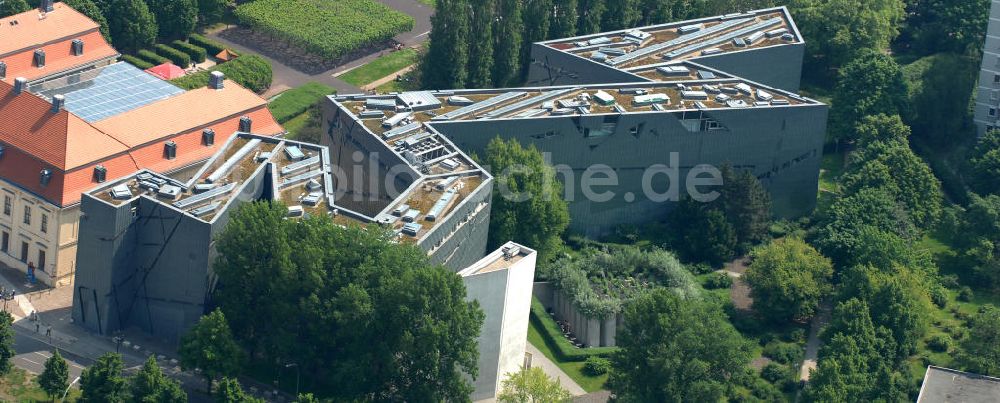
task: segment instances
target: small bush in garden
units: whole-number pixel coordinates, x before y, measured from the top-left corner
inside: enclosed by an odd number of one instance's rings
[[[592,376],[597,376],[605,374],[609,372],[611,368],[611,363],[608,359],[600,357],[592,356],[586,359],[584,366],[584,372]]]
[[[965,302],[970,302],[974,298],[974,294],[971,288],[967,286],[960,287],[960,289],[957,296],[958,300]]]
[[[933,287],[930,292],[930,296],[933,303],[940,308],[946,307],[948,299],[948,295],[946,291],[943,287]]]
[[[713,273],[707,280],[704,287],[711,289],[717,289],[728,288],[732,285],[733,281],[731,277],[725,273]]]
[[[791,364],[798,361],[803,353],[802,349],[799,345],[792,343],[786,343],[775,341],[766,345],[763,350],[763,355],[764,355],[779,363],[786,364]]]
[[[782,365],[772,362],[764,366],[761,371],[761,377],[769,382],[774,383],[787,377],[787,371]]]
[[[938,334],[933,336],[928,340],[927,344],[930,349],[937,352],[946,352],[951,346],[952,339],[948,335]]]

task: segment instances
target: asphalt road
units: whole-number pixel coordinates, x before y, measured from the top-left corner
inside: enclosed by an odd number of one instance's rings
[[[46,360],[52,356],[52,347],[47,344],[44,334],[39,335],[15,326],[15,339],[14,348],[17,353],[14,358],[15,365],[35,374],[40,374],[44,369],[44,364]],[[91,365],[94,361],[76,355],[66,351],[60,351],[60,355],[64,357],[69,365],[69,377],[71,381],[80,375],[86,366]]]

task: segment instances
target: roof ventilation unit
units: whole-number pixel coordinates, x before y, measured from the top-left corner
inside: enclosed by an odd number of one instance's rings
[[[747,95],[751,95],[753,91],[752,87],[749,85],[745,83],[740,83],[735,86],[736,90],[743,93]]]
[[[465,106],[470,105],[475,102],[463,96],[452,96],[447,99],[447,104],[454,106]]]
[[[289,206],[288,209],[288,216],[293,217],[299,217],[304,215],[304,211],[302,206],[298,205],[294,206]]]
[[[219,201],[217,201],[212,203],[195,209],[190,212],[196,217],[200,217],[206,215],[215,211],[223,204]]]
[[[690,25],[686,25],[678,28],[677,31],[680,34],[688,34],[699,31],[704,28],[704,24],[692,24]]]
[[[701,55],[704,56],[714,55],[722,53],[722,49],[715,47],[707,49],[706,49],[701,52]]]
[[[302,199],[302,203],[309,206],[315,206],[319,204],[322,198],[322,192],[314,192],[309,194]]]
[[[27,89],[27,79],[23,77],[16,77],[15,80],[15,84],[13,89],[13,93],[15,96],[20,94]]]
[[[45,51],[42,49],[38,49],[34,51],[33,58],[33,62],[36,67],[41,68],[45,66]]]
[[[405,222],[411,222],[415,221],[418,216],[419,216],[420,212],[419,210],[410,208],[407,212],[405,212],[402,216],[402,220]]]
[[[425,220],[430,221],[435,221],[444,211],[452,202],[457,194],[456,189],[450,189],[442,195],[442,197],[436,202],[428,213],[425,217]]]
[[[211,89],[220,90],[224,88],[225,73],[219,71],[211,71],[209,81],[209,86]]]
[[[590,58],[598,62],[603,62],[608,59],[608,55],[602,52],[598,51],[593,53]]]
[[[130,190],[126,184],[120,184],[115,186],[110,190],[110,194],[113,199],[118,200],[123,200],[131,198],[132,194]]]
[[[703,70],[699,70],[697,74],[699,79],[705,79],[703,80],[713,79],[717,78],[716,74],[710,71]]]
[[[171,160],[176,158],[176,156],[177,144],[173,141],[167,141],[165,144],[165,150],[164,150],[166,158]]]
[[[620,88],[619,93],[623,95],[645,95],[648,91],[644,89],[640,88],[624,88],[626,89],[621,89]]]
[[[94,169],[94,178],[97,183],[101,183],[105,182],[107,173],[107,168],[102,165],[97,165]]]
[[[631,40],[632,42],[636,42],[641,43],[651,38],[653,35],[647,32],[635,29],[636,30],[631,30],[625,33],[624,36],[626,40]]]
[[[765,37],[765,33],[763,32],[758,31],[750,35],[745,38],[745,41],[748,46],[753,44],[762,39]]]
[[[506,261],[520,254],[520,247],[516,245],[509,245],[511,246],[506,246],[502,248],[502,253]]]
[[[209,128],[203,129],[202,138],[202,143],[206,146],[210,146],[214,145],[215,135],[214,129]]]
[[[449,171],[453,171],[458,168],[459,168],[460,164],[456,159],[452,158],[448,158],[440,162],[440,165],[445,169]]]
[[[615,56],[619,56],[623,55],[628,52],[624,49],[620,48],[608,47],[602,47],[598,49],[598,52],[607,55]]]
[[[773,38],[781,36],[789,32],[787,28],[779,28],[781,29],[777,29],[766,32],[765,35],[768,38]]]
[[[65,104],[65,96],[60,94],[52,96],[51,109],[51,113],[56,113],[60,112],[63,108]]]
[[[385,115],[383,111],[379,110],[367,110],[360,112],[359,117],[362,119],[381,118]]]
[[[382,126],[387,129],[395,126],[399,124],[412,115],[412,112],[401,112],[403,113],[398,113],[386,119],[382,122]]]
[[[681,66],[666,66],[662,67],[658,67],[657,71],[663,75],[669,77],[686,76],[690,74],[690,72],[688,68]]]
[[[746,47],[746,43],[743,38],[734,38],[732,42],[734,46],[739,47],[739,48]]]
[[[42,169],[40,172],[40,182],[41,186],[46,186],[50,183],[52,175],[52,171],[48,169]]]
[[[71,46],[72,54],[75,56],[79,56],[83,55],[84,51],[84,44],[83,40],[79,39],[75,39],[71,42]]]
[[[706,100],[709,98],[707,93],[703,91],[698,91],[689,90],[685,91],[681,91],[681,95],[683,99],[690,100]]]
[[[410,210],[410,208],[408,204],[403,204],[398,206],[392,211],[392,215],[397,216],[401,216],[405,214],[406,212]]]
[[[444,190],[448,188],[454,184],[458,179],[458,176],[453,176],[439,182],[435,187],[436,189],[440,190]]]
[[[179,196],[181,192],[181,188],[170,184],[161,186],[157,192],[157,196],[167,199],[174,200]]]
[[[297,161],[305,158],[305,154],[301,150],[299,146],[291,145],[284,148],[284,151],[288,159],[293,161]]]
[[[404,225],[402,229],[402,233],[411,236],[416,236],[422,228],[421,224],[411,222]]]
[[[660,93],[656,93],[652,94],[635,96],[633,100],[633,104],[637,106],[646,106],[654,104],[663,103],[668,103],[669,105],[670,99],[666,94]]]
[[[769,102],[775,97],[769,93],[763,90],[759,89],[756,92],[756,98],[761,101],[768,102]]]
[[[251,133],[252,127],[252,120],[250,117],[246,116],[242,116],[240,119],[239,124],[239,131],[246,133]]]
[[[390,110],[396,110],[396,103],[394,99],[384,99],[370,98],[365,100],[365,109]]]

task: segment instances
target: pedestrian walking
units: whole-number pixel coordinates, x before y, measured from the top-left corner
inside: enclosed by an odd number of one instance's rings
[[[52,333],[52,329],[51,325],[47,325],[46,331],[46,335],[47,337],[51,337]]]
[[[40,324],[36,322],[35,325],[36,325],[35,328],[36,333],[38,333],[40,330]]]

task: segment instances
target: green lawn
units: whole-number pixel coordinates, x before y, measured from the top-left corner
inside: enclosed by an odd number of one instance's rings
[[[389,53],[363,65],[337,77],[355,86],[362,86],[373,82],[387,76],[415,63],[417,60],[418,52],[414,49],[410,48],[406,48],[402,50]]]
[[[591,392],[597,391],[603,389],[604,385],[607,380],[608,376],[604,375],[596,377],[590,376],[583,373],[584,362],[560,362],[539,332],[534,322],[529,320],[528,341],[542,352],[547,358],[553,362],[586,391]],[[545,319],[551,320],[549,317]]]
[[[19,368],[13,368],[8,374],[0,378],[0,401],[31,402],[51,401],[38,385],[35,380],[36,376],[28,373],[24,370]],[[80,396],[80,391],[77,384],[71,388],[65,402],[75,402]]]
[[[316,104],[327,95],[336,94],[336,90],[324,84],[314,82],[310,82],[301,86],[288,90],[273,98],[269,102],[268,107],[272,114],[278,122],[284,124],[300,116],[311,107]]]

